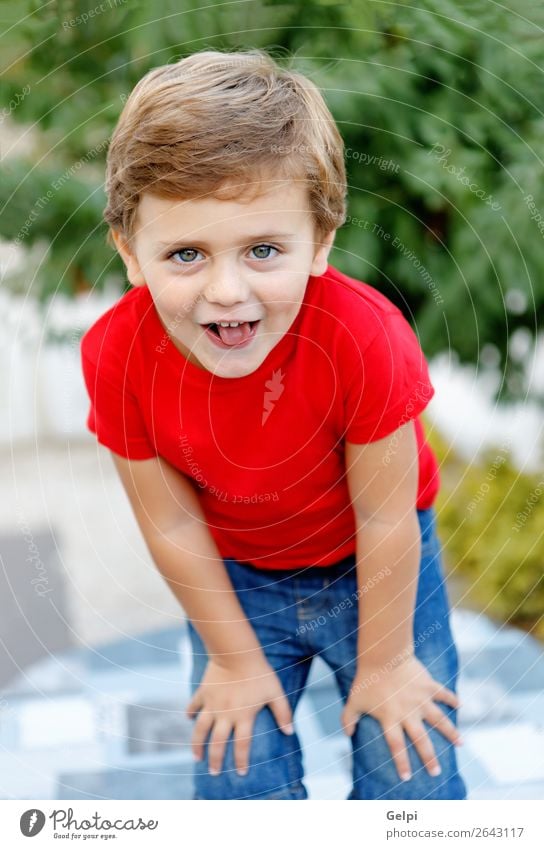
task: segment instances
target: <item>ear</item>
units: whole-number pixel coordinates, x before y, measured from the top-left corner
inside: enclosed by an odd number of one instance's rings
[[[127,277],[130,283],[134,286],[141,286],[146,285],[146,281],[141,269],[139,262],[133,248],[123,234],[112,229],[111,234],[113,240],[116,248],[122,258],[127,270]]]
[[[328,257],[333,244],[336,233],[336,230],[333,230],[324,236],[320,237],[319,241],[316,245],[316,249],[312,263],[310,274],[313,276],[320,276],[325,273],[328,263]]]

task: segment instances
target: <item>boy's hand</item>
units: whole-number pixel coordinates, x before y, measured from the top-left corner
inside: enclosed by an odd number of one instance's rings
[[[221,771],[226,745],[232,731],[234,731],[234,760],[237,771],[241,776],[248,772],[249,752],[254,721],[257,713],[266,705],[270,708],[281,731],[287,734],[294,733],[291,708],[279,679],[271,665],[264,659],[240,669],[209,660],[203,677],[186,710],[187,716],[192,719],[198,712],[192,739],[193,756],[198,760],[202,759],[205,740],[211,730],[208,748],[209,773],[215,775]]]
[[[431,775],[438,775],[441,771],[432,743],[423,724],[423,719],[435,727],[447,738],[458,746],[463,742],[455,726],[433,700],[439,700],[457,708],[461,704],[455,693],[433,679],[423,664],[415,656],[411,655],[391,670],[365,662],[359,664],[341,719],[344,730],[350,737],[354,732],[359,716],[364,713],[370,714],[380,722],[401,780],[408,780],[411,776],[409,760],[405,744],[404,731],[410,736],[424,764]]]

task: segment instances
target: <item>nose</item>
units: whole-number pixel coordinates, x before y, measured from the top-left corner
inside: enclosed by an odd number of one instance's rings
[[[211,276],[203,294],[206,300],[210,303],[215,303],[227,307],[239,303],[247,302],[250,292],[250,288],[242,275],[233,263],[228,262],[214,264],[211,271]]]

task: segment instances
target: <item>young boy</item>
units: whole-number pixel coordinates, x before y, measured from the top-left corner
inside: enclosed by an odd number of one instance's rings
[[[109,147],[106,186],[109,200],[104,215],[133,287],[87,331],[82,341],[82,363],[91,405],[87,426],[110,451],[153,560],[185,610],[193,648],[192,698],[186,712],[194,719],[195,799],[304,799],[303,765],[293,719],[314,656],[319,654],[334,672],[343,703],[342,726],[352,743],[353,788],[349,799],[462,799],[467,795],[456,765],[457,654],[451,633],[433,506],[438,486],[438,470],[418,417],[434,393],[417,337],[398,309],[379,292],[327,265],[336,230],[344,221],[346,188],[342,140],[318,89],[304,76],[278,67],[263,51],[232,53],[205,51],[147,73],[128,98]]]

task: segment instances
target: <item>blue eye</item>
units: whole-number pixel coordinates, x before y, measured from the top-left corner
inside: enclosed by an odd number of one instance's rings
[[[189,264],[193,262],[200,253],[198,250],[191,248],[185,248],[174,251],[170,254],[169,258],[176,257],[180,257],[182,264]]]
[[[278,254],[278,250],[272,246],[267,244],[262,244],[254,247],[251,249],[256,259],[266,259],[271,258],[270,251],[274,251]],[[261,252],[264,251],[264,253]]]
[[[182,248],[174,251],[168,255],[168,259],[172,259],[176,258],[179,264],[194,264],[197,259],[202,258],[202,254],[196,248]],[[281,252],[271,245],[265,244],[261,244],[250,248],[254,258],[258,260],[264,260],[273,258]]]

